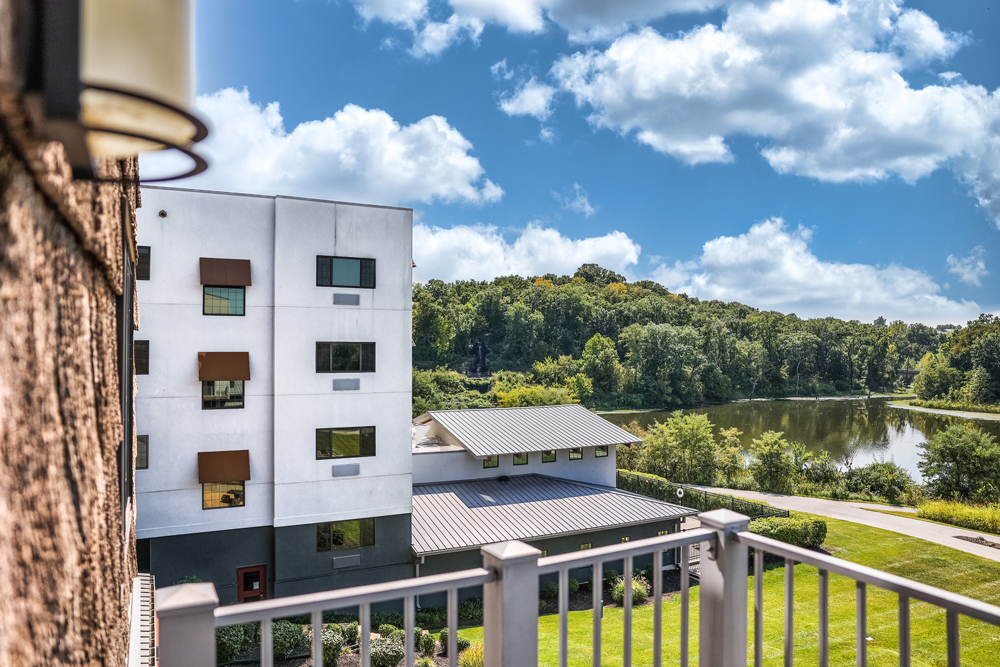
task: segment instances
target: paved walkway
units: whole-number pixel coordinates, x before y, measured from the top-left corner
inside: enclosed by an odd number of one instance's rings
[[[864,508],[901,511],[916,511],[911,508],[815,498],[708,487],[697,487],[710,491],[765,502],[779,508],[809,513],[862,524],[922,539],[1000,562],[1000,550],[958,539],[954,536],[981,537],[1000,544],[1000,536],[988,534],[936,523],[870,511]],[[684,527],[692,528],[691,518],[687,520]]]
[[[1000,414],[948,410],[928,408],[909,405],[900,405],[890,403],[890,407],[942,415],[955,416],[968,419],[974,419],[994,421],[1000,421]]]

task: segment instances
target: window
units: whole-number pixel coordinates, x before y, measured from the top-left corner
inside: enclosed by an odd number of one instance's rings
[[[137,435],[136,469],[148,469],[148,435]]]
[[[350,287],[375,289],[375,259],[369,259],[323,256],[317,256],[317,263],[316,282],[317,286],[340,287]]]
[[[340,428],[324,428],[316,429],[316,460],[338,458],[375,456],[375,426],[368,427]]]
[[[662,531],[658,531],[657,535],[659,536],[663,536],[671,534],[669,530],[660,530]]]
[[[497,468],[499,464],[499,457],[496,455],[492,455],[486,457],[483,462],[483,469],[493,468]]]
[[[556,450],[548,450],[542,452],[542,463],[556,462]]]
[[[244,491],[245,481],[232,481],[234,482],[203,483],[203,509],[241,507],[245,505]]]
[[[240,380],[226,381],[210,381],[202,381],[203,393],[203,409],[242,409],[244,405],[244,381]]]
[[[540,557],[541,558],[547,557],[547,550],[541,550]]]
[[[528,465],[528,453],[515,453],[513,456],[513,465],[517,466],[520,465]]]
[[[137,248],[138,256],[135,271],[135,276],[136,280],[150,280],[150,246],[138,246]]]
[[[244,304],[245,296],[245,287],[208,286],[204,286],[203,315],[237,315],[241,316],[245,314]]]
[[[628,536],[621,538],[621,543],[626,543],[630,542],[630,537]]]
[[[595,449],[595,457],[599,458],[604,457],[609,457],[609,448],[608,444],[603,446],[597,446]]]
[[[583,551],[584,550],[588,550],[592,548],[592,543],[588,542],[589,543],[584,543],[580,544],[580,546],[579,550]]]
[[[321,342],[316,342],[316,373],[333,372],[375,372],[375,343]]]
[[[375,518],[364,519],[322,523],[316,525],[317,544],[317,552],[352,549],[375,545]]]
[[[136,375],[145,375],[149,374],[149,340],[134,340],[133,345],[134,367]]]
[[[569,460],[578,460],[582,459],[582,448],[574,448],[569,450]]]

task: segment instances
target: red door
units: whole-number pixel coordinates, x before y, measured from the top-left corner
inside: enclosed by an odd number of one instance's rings
[[[237,572],[237,584],[238,602],[241,603],[266,599],[266,587],[267,583],[266,570],[266,565],[259,565],[257,566],[239,568]]]

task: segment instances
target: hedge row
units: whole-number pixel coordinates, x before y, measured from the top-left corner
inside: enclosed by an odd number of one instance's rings
[[[773,518],[756,519],[750,522],[749,527],[750,532],[797,546],[807,548],[817,548],[824,543],[827,532],[827,525],[825,521],[818,519],[794,518]]]
[[[958,502],[946,501],[931,501],[918,507],[917,515],[920,517],[969,529],[1000,535],[1000,504],[982,506],[970,505]]]

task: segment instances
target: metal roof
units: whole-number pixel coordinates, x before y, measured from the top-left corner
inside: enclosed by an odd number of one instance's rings
[[[412,547],[417,556],[478,548],[483,545],[512,540],[530,540],[664,520],[697,514],[697,510],[678,506],[612,488],[534,474],[510,476],[504,483],[498,478],[457,482],[414,485],[412,507]]]
[[[562,405],[439,411],[428,412],[413,421],[423,424],[432,419],[444,427],[473,455],[479,457],[495,455],[633,443],[642,442],[638,438],[578,404]]]

